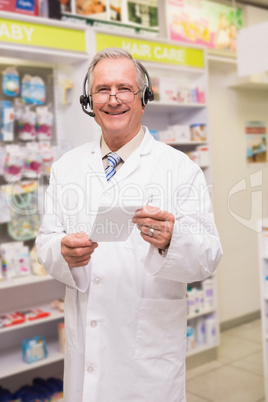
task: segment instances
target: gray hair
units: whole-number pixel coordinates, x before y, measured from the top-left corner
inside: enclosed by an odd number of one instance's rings
[[[91,92],[93,80],[93,73],[94,69],[98,63],[103,59],[115,59],[126,58],[132,61],[136,69],[136,80],[138,87],[140,91],[140,97],[142,97],[143,90],[147,85],[147,81],[144,66],[137,60],[132,58],[131,54],[125,50],[118,48],[107,48],[98,52],[94,57],[89,67],[88,72],[88,94],[92,93]]]

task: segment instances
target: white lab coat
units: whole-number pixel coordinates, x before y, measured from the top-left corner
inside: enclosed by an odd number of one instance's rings
[[[46,212],[36,241],[39,260],[53,277],[66,284],[65,313],[66,343],[64,385],[64,402],[185,402],[185,364],[187,301],[186,297],[187,283],[202,280],[213,273],[222,255],[221,247],[203,174],[200,168],[184,154],[162,143],[155,141],[147,129],[141,145],[127,160],[109,183],[105,180],[99,143],[88,143],[69,152],[52,166],[50,185],[46,194]],[[141,205],[153,194],[153,204],[174,214],[176,221],[167,256],[161,256],[157,250],[144,241],[135,227],[126,241],[110,242],[101,242],[93,254],[89,266],[70,269],[60,254],[60,239],[68,233],[83,231],[90,233],[99,206],[117,204],[123,200]]]

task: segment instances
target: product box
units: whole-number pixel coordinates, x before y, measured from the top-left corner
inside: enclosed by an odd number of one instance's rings
[[[195,341],[194,330],[191,326],[187,326],[186,339],[186,347],[187,351],[193,350],[195,346]]]
[[[181,104],[190,104],[192,103],[191,96],[191,92],[190,88],[186,87],[177,87],[177,101]]]
[[[19,314],[15,312],[12,313],[8,313],[1,316],[2,323],[4,328],[12,327],[12,326],[24,323],[26,319]]]
[[[65,351],[65,326],[63,322],[59,323],[58,324],[58,329],[59,345],[60,351],[63,355]]]
[[[175,137],[173,129],[170,128],[166,130],[162,130],[158,132],[158,137],[160,141],[167,143],[175,143],[176,141],[176,137]]]
[[[173,131],[175,139],[178,142],[186,142],[191,140],[191,138],[190,127],[187,125],[172,125],[174,126],[170,126],[170,127]]]
[[[205,91],[201,89],[198,87],[196,88],[197,94],[197,103],[201,104],[205,104],[206,102]]]
[[[27,363],[32,363],[36,361],[38,361],[47,357],[48,353],[47,351],[47,347],[45,339],[41,336],[34,336],[36,337],[29,338],[22,341],[22,347],[23,361]]]
[[[153,136],[155,140],[158,140],[159,138],[159,134],[157,130],[149,130],[151,135]]]
[[[178,86],[175,80],[171,77],[161,77],[159,81],[159,85],[160,101],[169,103],[170,102],[178,102],[177,92],[178,88]]]
[[[206,141],[207,139],[206,125],[201,123],[196,123],[198,124],[193,124],[190,126],[191,134],[191,140],[194,141]]]
[[[217,329],[216,320],[212,317],[214,316],[208,316],[205,320],[205,328],[206,340],[206,344],[211,345],[216,344],[218,335],[217,333]]]
[[[191,104],[197,104],[198,102],[198,93],[197,88],[191,88],[190,90]]]
[[[198,163],[200,167],[204,167],[209,166],[210,162],[209,157],[209,147],[207,146],[198,146],[196,149],[196,150],[198,154]]]
[[[14,137],[14,109],[11,102],[9,101],[1,101],[1,140],[4,141],[13,141]]]
[[[205,318],[203,317],[198,317],[195,321],[195,340],[199,345],[201,344],[205,344],[206,342],[206,332]]]
[[[268,229],[264,229],[263,234],[263,253],[266,258],[268,257]]]
[[[209,310],[214,308],[215,306],[214,291],[213,282],[211,278],[206,278],[202,283],[202,289],[204,292],[204,306],[205,310]]]
[[[12,12],[29,15],[37,16],[39,15],[38,4],[38,0],[0,0],[0,11],[5,11]]]
[[[0,248],[1,252],[1,262],[3,273],[4,279],[9,279],[14,277],[21,276],[29,275],[31,272],[30,265],[31,265],[30,261],[29,250],[28,246],[24,246],[23,242],[11,242],[9,243],[2,243]]]
[[[186,155],[194,162],[199,165],[199,156],[197,151],[191,151],[189,152],[185,152]]]
[[[151,86],[154,93],[154,99],[155,101],[159,101],[160,99],[160,78],[158,77],[151,77]]]

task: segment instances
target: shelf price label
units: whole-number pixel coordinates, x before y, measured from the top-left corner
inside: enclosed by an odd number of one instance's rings
[[[173,44],[161,42],[144,40],[145,39],[131,38],[100,33],[96,33],[96,50],[98,51],[108,47],[116,47],[121,48],[129,52],[133,58],[151,62],[156,62],[166,64],[186,66],[188,67],[205,69],[204,52],[202,49],[181,46]]]
[[[86,52],[86,45],[85,32],[78,30],[52,26],[24,22],[5,19],[0,19],[0,42],[6,42],[26,45],[30,45],[49,48],[73,51]]]

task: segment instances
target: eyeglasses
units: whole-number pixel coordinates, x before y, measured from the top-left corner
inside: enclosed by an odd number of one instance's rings
[[[109,102],[111,96],[114,96],[117,102],[120,103],[130,103],[134,101],[135,97],[140,91],[140,90],[135,93],[134,91],[128,90],[124,90],[116,93],[117,94],[112,95],[107,92],[97,92],[90,95],[94,104],[105,104]]]

